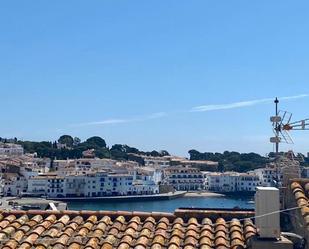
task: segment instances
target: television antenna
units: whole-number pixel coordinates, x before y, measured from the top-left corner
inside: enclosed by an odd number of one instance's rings
[[[292,113],[285,111],[278,111],[278,107],[279,101],[277,97],[274,101],[275,105],[275,116],[271,116],[270,119],[271,123],[272,121],[274,135],[276,136],[270,138],[270,142],[275,144],[275,151],[277,155],[279,152],[279,144],[281,143],[294,144],[293,140],[289,133],[292,130],[309,130],[309,118],[297,121],[291,122],[292,117]]]

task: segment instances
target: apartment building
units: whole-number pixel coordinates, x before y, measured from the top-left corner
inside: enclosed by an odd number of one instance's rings
[[[155,167],[140,167],[138,168],[134,168],[133,172],[132,170],[134,176],[134,180],[140,180],[140,179],[152,181],[158,184],[163,181],[163,171],[160,167],[153,168]]]
[[[171,167],[164,169],[164,183],[165,183],[172,186],[177,190],[183,191],[200,190],[204,189],[205,185],[204,183],[205,181],[203,173],[198,169],[189,167],[179,166],[174,166],[176,167]]]
[[[200,169],[202,171],[207,171],[214,172],[218,171],[218,162],[216,162],[205,160],[189,160],[185,158],[177,157],[171,157],[170,160],[170,164],[173,166],[181,165],[182,166],[192,167]]]
[[[38,196],[59,197],[64,197],[64,177],[59,176],[55,174],[43,174],[45,175],[36,176],[28,179],[28,184],[26,193],[34,196]]]
[[[281,182],[283,178],[282,173],[280,169],[275,167],[265,167],[267,168],[262,168],[254,170],[254,172],[259,178],[261,182],[261,185],[266,187],[269,186],[274,186],[279,182]]]
[[[159,186],[149,179],[139,179],[134,181],[133,175],[127,173],[123,174],[108,172],[89,172],[85,174],[76,173],[64,176],[60,176],[56,174],[49,174],[37,176],[29,179],[27,193],[31,195],[45,195],[51,198],[55,197],[59,198],[64,197],[95,197],[127,195],[155,194],[159,193]]]
[[[205,188],[210,191],[221,192],[235,192],[239,191],[254,192],[256,188],[256,187],[261,185],[261,182],[259,178],[256,174],[252,173],[241,173],[233,172],[215,173],[207,172],[209,173],[205,173]]]
[[[24,154],[24,150],[22,146],[18,144],[10,143],[4,143],[0,142],[0,157],[1,155],[10,156],[20,156]]]
[[[143,157],[145,164],[146,167],[168,167],[170,166],[170,162],[167,158],[163,157]]]
[[[255,192],[256,191],[256,187],[261,186],[261,182],[258,176],[254,174],[250,173],[243,173],[239,174],[237,185],[237,191]]]
[[[301,172],[300,161],[297,157],[296,158],[291,150],[285,156],[281,156],[276,159],[276,161],[267,164],[265,168],[257,169],[253,171],[258,175],[263,186],[276,186],[274,187],[287,186],[289,183],[290,179],[297,178],[301,178]]]
[[[21,157],[22,163],[22,165],[26,167],[26,168],[30,168],[32,171],[36,171],[38,173],[45,173],[49,172],[51,163],[51,159],[47,158],[38,158],[33,154],[25,154]]]
[[[238,176],[236,172],[231,172],[219,173],[216,172],[212,173],[205,173],[205,188],[208,190],[218,192],[235,192],[237,188],[237,186]]]
[[[64,173],[68,172],[69,173],[73,171],[82,171],[84,172],[94,170],[110,169],[120,167],[132,168],[137,166],[139,165],[135,162],[128,161],[126,162],[121,162],[114,160],[110,159],[90,158],[83,158],[79,159],[57,160],[53,160],[53,167],[55,171],[60,171]]]
[[[6,196],[19,196],[24,192],[27,190],[27,179],[19,173],[7,173],[3,175],[2,180],[2,187],[3,195]]]

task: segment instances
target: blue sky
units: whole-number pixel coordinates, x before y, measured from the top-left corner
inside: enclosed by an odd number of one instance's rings
[[[301,119],[309,116],[309,97],[299,95],[309,94],[309,32],[308,1],[204,1],[134,1],[103,0],[83,1],[12,1],[0,2],[0,73],[1,111],[0,136],[39,140],[55,140],[62,134],[70,134],[84,139],[93,135],[99,135],[105,138],[108,144],[123,143],[146,150],[165,149],[175,154],[185,155],[188,150],[194,148],[201,151],[213,151],[236,150],[245,152],[254,151],[263,154],[273,149],[268,137],[272,134],[269,117],[274,111],[271,101],[252,101],[277,97],[299,96],[300,97],[281,101],[281,109],[292,111],[295,119]],[[293,132],[294,145],[284,145],[283,149],[291,148],[302,152],[309,151],[309,132]],[[245,101],[250,103],[234,104]]]

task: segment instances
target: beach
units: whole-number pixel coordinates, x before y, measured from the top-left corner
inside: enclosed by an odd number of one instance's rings
[[[225,195],[223,194],[211,192],[206,191],[204,192],[189,192],[185,193],[185,197],[224,197]]]

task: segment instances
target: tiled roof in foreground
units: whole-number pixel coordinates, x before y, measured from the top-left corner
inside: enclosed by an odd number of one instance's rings
[[[110,249],[114,248],[125,249],[133,248],[138,249],[176,249],[180,248],[187,249],[199,248],[204,249],[224,249],[231,248],[236,249],[245,248],[249,238],[256,234],[256,230],[252,221],[248,217],[253,216],[253,212],[231,212],[192,210],[177,210],[173,213],[94,211],[46,211],[34,210],[32,211],[2,211],[0,215],[0,248],[11,249],[28,249],[32,248],[41,249],[51,248],[58,249],[68,248],[73,249]],[[232,218],[237,215],[240,219]]]
[[[304,226],[305,224],[308,230],[309,228],[309,209],[308,205],[309,195],[309,179],[294,179],[291,184],[290,187],[296,203],[299,208],[300,208],[300,212],[302,216],[304,219]]]

